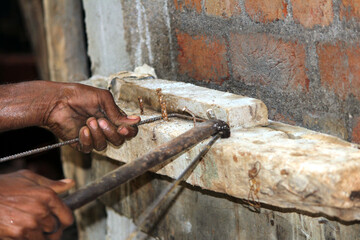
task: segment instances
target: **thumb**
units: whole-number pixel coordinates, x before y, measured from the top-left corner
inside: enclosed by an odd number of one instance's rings
[[[67,191],[73,187],[74,187],[75,183],[72,179],[61,179],[63,180],[55,181],[51,181],[48,186],[50,188],[57,193],[62,193]]]
[[[114,125],[118,127],[121,126],[129,126],[137,124],[141,119],[140,117],[135,115],[127,116],[118,115],[117,117],[113,117],[111,120],[109,116],[109,119]]]
[[[52,180],[37,174],[31,171],[27,170],[23,170],[18,172],[18,174],[23,175],[21,176],[25,177],[41,186],[47,187],[51,189],[57,193],[61,193],[66,191],[73,187],[75,184],[73,180],[71,179],[64,179],[57,181]]]
[[[106,95],[102,100],[102,104],[105,111],[107,117],[115,126],[132,125],[136,124],[140,121],[140,117],[136,116],[127,116],[127,114],[118,107],[114,101],[111,94],[110,95]]]
[[[133,125],[138,123],[141,119],[140,117],[135,115],[133,115],[129,116],[123,117],[120,119],[121,123],[124,123],[128,125]],[[118,126],[120,125],[122,124],[118,124]]]

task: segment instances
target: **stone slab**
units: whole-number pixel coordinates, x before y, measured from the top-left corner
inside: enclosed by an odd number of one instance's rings
[[[128,75],[127,71],[111,76],[112,80],[112,89],[116,99],[128,102],[137,102],[139,96],[143,98],[144,104],[153,109],[160,111],[161,109],[156,91],[160,88],[167,107],[167,112],[181,112],[185,106],[196,115],[203,118],[207,118],[206,113],[208,109],[212,109],[217,118],[227,122],[232,127],[250,127],[268,125],[268,113],[266,105],[262,101],[252,98],[242,96],[226,92],[219,91],[197,86],[189,83],[180,82],[158,79],[153,79],[137,80],[138,75],[134,74]]]
[[[292,239],[296,240],[317,239],[348,240],[359,240],[360,225],[356,223],[345,224],[338,221],[313,214],[307,215],[300,211],[279,209],[267,205],[256,211],[240,199],[231,197],[227,195],[205,190],[185,184],[180,184],[175,190],[169,200],[163,203],[158,215],[152,217],[150,227],[141,229],[157,239],[222,239],[285,240]],[[144,212],[147,206],[152,203],[162,190],[168,187],[171,179],[151,173],[147,173],[123,185],[100,198],[107,207],[108,219],[108,231],[113,237],[116,229],[121,229],[116,239],[123,239],[124,232],[129,233],[128,229],[134,226],[133,222],[137,220],[140,214]],[[94,178],[99,177],[121,165],[121,163],[93,153],[93,166]]]
[[[257,126],[248,128],[238,127],[231,127],[231,137],[227,139],[221,139],[214,145],[187,180],[189,184],[208,190],[225,194],[238,198],[248,200],[258,200],[263,203],[287,209],[298,209],[312,213],[323,214],[347,221],[360,220],[360,176],[360,151],[358,145],[345,142],[335,137],[296,127],[276,122],[270,122],[269,126]],[[140,126],[138,136],[119,148],[110,146],[100,154],[122,162],[129,162],[150,151],[156,146],[170,140],[193,127],[193,122],[176,119],[172,119],[167,122],[163,120],[149,124]],[[174,178],[178,176],[181,172],[197,154],[206,141],[204,141],[164,167],[153,169],[154,172]],[[136,91],[141,84],[151,84],[155,89],[155,81],[139,80],[127,80],[121,83],[120,95],[127,92],[132,96],[138,96],[130,91]],[[118,101],[119,106],[129,114],[140,114],[136,102]],[[171,85],[175,89],[179,85],[175,82],[164,81],[163,89],[165,94],[172,95]],[[143,120],[160,114],[146,106]],[[254,169],[259,172],[255,177],[251,177],[251,173]],[[251,185],[255,184],[255,191],[251,191]],[[130,101],[133,98],[119,97]],[[250,198],[251,193],[256,197]]]

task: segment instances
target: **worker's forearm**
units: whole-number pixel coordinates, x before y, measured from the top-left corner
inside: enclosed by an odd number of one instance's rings
[[[31,82],[27,82],[15,84],[0,85],[0,131],[21,128],[31,126],[38,126],[43,125],[45,114],[49,111],[49,107],[56,97],[56,83],[45,81],[33,81]]]
[[[140,121],[140,118],[136,116],[126,116],[121,109],[119,109],[109,91],[88,86],[76,83],[64,83],[45,81],[34,81],[24,83],[5,85],[0,85],[0,131],[31,126],[46,126],[58,137],[63,140],[70,140],[79,137],[79,142],[76,147],[84,152],[90,152],[93,148],[100,151],[106,147],[108,141],[117,146],[121,145],[125,141],[137,135],[137,128],[132,126]]]

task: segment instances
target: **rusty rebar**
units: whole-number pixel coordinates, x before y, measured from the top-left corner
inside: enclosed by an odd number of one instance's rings
[[[172,140],[157,147],[143,156],[120,167],[73,193],[64,199],[64,202],[73,210],[82,206],[94,200],[103,194],[128,181],[144,173],[150,169],[166,161],[187,150],[203,140],[217,133],[221,132],[223,137],[230,137],[230,130],[228,125],[224,122],[220,120],[209,120],[202,123],[184,133]]]
[[[34,149],[23,152],[0,158],[0,163],[3,162],[12,160],[27,156],[51,150],[62,146],[71,144],[75,143],[79,141],[79,138],[75,138],[67,141],[57,143]]]
[[[194,128],[196,125],[196,118],[195,114],[191,111],[185,106],[184,107],[182,110],[184,112],[186,112],[190,114],[193,118]]]
[[[66,141],[38,148],[37,148],[23,152],[0,158],[0,163],[3,162],[12,160],[17,159],[23,157],[29,156],[34,154],[43,152],[63,146],[75,143],[79,141],[79,138],[75,138]],[[161,116],[157,116],[159,117],[154,117],[143,120],[142,120],[133,126],[138,126],[150,123],[161,120],[164,118]],[[193,118],[189,116],[176,113],[172,113],[167,115],[168,118],[175,118],[175,117],[189,120],[193,120]],[[205,119],[197,118],[195,120],[200,122],[205,121]]]
[[[143,100],[141,96],[138,96],[138,99],[140,111],[140,115],[143,115],[144,113],[144,107]]]
[[[158,211],[160,211],[160,208],[169,197],[171,192],[185,179],[189,176],[189,174],[193,171],[197,164],[205,155],[210,149],[213,144],[222,136],[219,132],[218,134],[214,135],[211,139],[203,148],[198,154],[183,171],[176,179],[161,192],[158,196],[145,210],[138,218],[135,222],[137,226],[135,230],[127,237],[127,240],[133,239],[141,229],[144,226],[149,222],[152,216]]]

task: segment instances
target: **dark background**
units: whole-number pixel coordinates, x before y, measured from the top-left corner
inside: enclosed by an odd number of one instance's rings
[[[27,30],[25,27],[24,20],[18,2],[13,0],[4,0],[0,9],[0,84],[12,84],[25,81],[40,80],[48,80],[40,78],[37,70],[35,56],[32,49]],[[0,157],[6,156],[51,144],[57,143],[58,139],[49,131],[40,127],[31,127],[23,129],[8,131],[0,133]],[[56,180],[64,178],[60,156],[60,149],[54,149],[49,151],[18,159],[7,162],[0,163],[0,174],[12,172],[22,169],[29,169],[48,178]],[[78,238],[77,235],[76,225],[75,223],[64,231],[62,240],[74,240]]]
[[[22,16],[20,8],[17,1],[10,0],[2,1],[2,6],[0,9],[0,84],[10,84],[25,81],[37,80],[40,79],[36,66],[36,62]],[[22,129],[0,133],[0,156],[6,156],[57,142],[57,140],[53,134],[45,129],[37,127],[29,127],[31,128]],[[55,149],[47,152],[23,158],[0,164],[0,173],[11,172],[20,169],[26,168],[52,179],[59,179],[63,178],[63,174],[60,159],[59,149]]]

